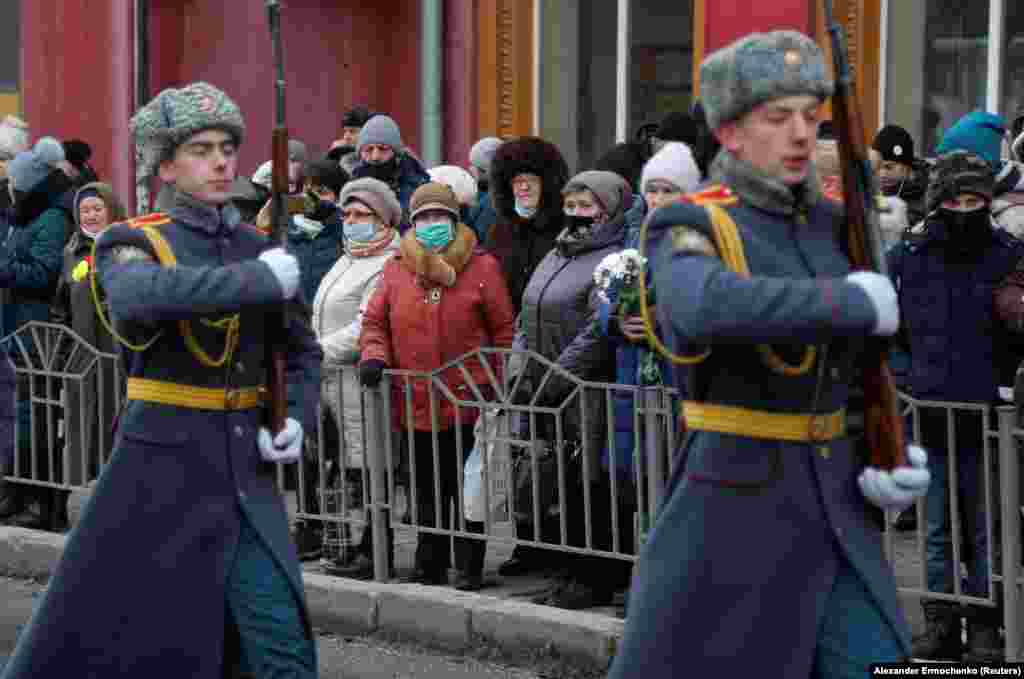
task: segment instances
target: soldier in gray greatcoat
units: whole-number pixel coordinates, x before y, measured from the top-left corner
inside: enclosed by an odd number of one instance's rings
[[[655,679],[683,676],[762,677],[863,677],[872,662],[903,660],[910,654],[909,634],[882,546],[879,509],[900,509],[925,494],[930,478],[923,449],[908,449],[910,465],[890,471],[868,466],[853,436],[854,412],[847,412],[856,364],[869,335],[893,336],[900,323],[895,292],[887,277],[871,272],[854,273],[838,239],[839,214],[822,196],[811,159],[823,101],[833,92],[819,48],[803,34],[783,31],[750,36],[707,57],[701,68],[702,97],[709,123],[724,146],[711,167],[714,184],[682,202],[656,210],[649,219],[653,281],[658,294],[660,332],[668,345],[691,362],[679,375],[689,400],[683,403],[686,437],[656,523],[642,552],[630,597],[626,631],[609,677]]]
[[[113,455],[4,674],[3,679],[85,677],[317,677],[316,651],[296,551],[290,540],[285,506],[275,483],[275,462],[295,462],[301,455],[303,422],[312,422],[321,352],[310,330],[292,315],[286,331],[289,375],[288,420],[275,436],[263,424],[267,311],[278,308],[300,289],[298,261],[239,220],[230,198],[244,126],[238,107],[221,91],[204,83],[166,90],[133,117],[132,128],[149,164],[176,190],[170,211],[111,226],[97,241],[95,274],[106,295],[117,338],[126,346],[127,405],[120,416]]]

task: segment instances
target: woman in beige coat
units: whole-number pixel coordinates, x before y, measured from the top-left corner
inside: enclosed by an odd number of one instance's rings
[[[347,471],[346,482],[354,481],[357,488],[363,477],[364,453],[363,421],[358,376],[355,367],[360,360],[359,345],[364,311],[379,281],[385,263],[399,248],[398,226],[401,219],[401,206],[390,187],[374,178],[362,178],[345,184],[339,200],[344,218],[344,252],[321,282],[313,303],[313,327],[324,353],[322,401],[337,428],[341,453],[338,463]],[[324,568],[329,572],[350,577],[371,577],[372,571],[369,523],[351,562],[336,559],[325,561]]]

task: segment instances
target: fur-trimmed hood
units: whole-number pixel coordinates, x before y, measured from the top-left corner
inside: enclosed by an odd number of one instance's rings
[[[560,230],[562,225],[562,191],[569,178],[569,170],[566,161],[556,145],[537,137],[522,137],[504,143],[497,150],[492,160],[490,174],[490,194],[499,222],[517,223],[523,221],[514,211],[515,200],[511,181],[517,174],[530,173],[540,175],[542,182],[542,197],[537,215],[533,218],[534,230],[545,231],[549,226]]]

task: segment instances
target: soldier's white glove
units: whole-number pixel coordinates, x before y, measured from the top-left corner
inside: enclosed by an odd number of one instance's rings
[[[303,441],[303,429],[301,424],[292,418],[288,418],[284,428],[274,437],[266,426],[259,429],[257,441],[259,450],[263,459],[269,462],[290,464],[298,461],[301,457]]]
[[[301,274],[298,259],[293,255],[288,253],[280,246],[263,252],[258,259],[265,263],[270,269],[283,291],[283,300],[289,300],[294,296],[299,286]]]
[[[888,511],[901,511],[909,507],[926,494],[930,483],[930,473],[927,467],[927,455],[924,449],[916,445],[908,445],[907,450],[907,459],[910,466],[901,466],[889,472],[875,467],[866,467],[858,478],[858,483],[863,494],[875,506]]]
[[[861,289],[868,296],[876,315],[876,324],[872,332],[873,335],[890,336],[895,334],[899,327],[899,318],[898,297],[894,287],[888,277],[874,272],[866,271],[859,271],[846,276],[845,280]]]

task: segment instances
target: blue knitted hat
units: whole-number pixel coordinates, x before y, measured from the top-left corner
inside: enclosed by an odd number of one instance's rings
[[[989,163],[996,173],[1002,168],[1001,145],[1007,130],[1005,120],[1001,116],[978,110],[963,117],[947,130],[936,150],[936,155],[942,155],[959,150],[968,151],[981,157]]]

